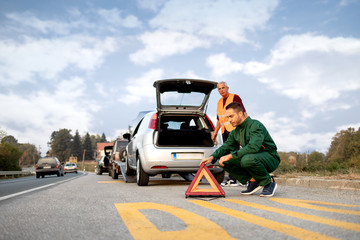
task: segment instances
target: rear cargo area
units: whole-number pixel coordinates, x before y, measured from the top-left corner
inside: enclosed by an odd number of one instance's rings
[[[168,115],[159,117],[158,131],[158,135],[157,146],[180,146],[187,147],[185,146],[198,147],[211,147],[214,145],[211,139],[212,128],[210,124],[207,119],[201,116],[197,115],[184,116],[178,115]]]

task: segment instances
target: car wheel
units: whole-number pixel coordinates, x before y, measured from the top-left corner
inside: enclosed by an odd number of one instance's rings
[[[137,161],[137,165],[136,174],[137,184],[140,186],[144,186],[148,185],[149,179],[149,175],[145,172],[143,170],[141,164],[140,158],[138,156]]]
[[[36,178],[40,178],[40,174],[38,173],[36,173]]]
[[[40,176],[43,178],[46,176],[42,175]]]
[[[215,179],[216,179],[219,184],[223,182],[224,181],[225,171],[221,171],[223,172],[215,173],[213,175]]]
[[[57,172],[57,176],[60,177],[61,175],[61,173],[59,172]]]
[[[125,170],[126,175],[130,176],[134,176],[136,173],[135,171],[130,168],[128,159],[127,157],[125,163],[125,168],[126,172]]]
[[[78,174],[77,170],[75,173]]]

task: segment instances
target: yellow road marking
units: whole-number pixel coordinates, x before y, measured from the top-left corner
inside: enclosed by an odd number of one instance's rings
[[[286,235],[294,237],[300,239],[337,239],[325,235],[307,230],[297,227],[282,223],[271,220],[246,213],[217,205],[207,202],[199,200],[190,200],[190,202],[194,203],[203,207],[216,211],[232,216],[247,222],[280,232]]]
[[[98,183],[122,183],[125,181],[121,180],[116,180],[112,181],[98,181]]]
[[[360,207],[360,205],[341,204],[337,203],[333,203],[317,201],[305,200],[292,199],[282,198],[271,198],[272,201],[278,202],[280,203],[298,207],[316,210],[331,212],[347,214],[356,215],[360,215],[360,211],[350,210],[337,209],[319,206],[313,205],[314,204],[324,205],[335,206],[350,207],[348,208],[355,207]]]
[[[116,203],[115,206],[134,239],[149,239],[162,240],[175,239],[179,240],[184,239],[184,240],[193,239],[207,239],[205,240],[218,239],[220,235],[222,239],[234,239],[223,229],[215,223],[203,217],[184,209],[162,204],[147,202],[140,202],[138,203]],[[154,209],[167,212],[177,217],[185,222],[186,226],[186,230],[172,231],[161,231],[140,212],[141,209]]]
[[[302,219],[309,221],[316,222],[341,228],[343,228],[354,231],[360,232],[360,225],[358,224],[347,222],[335,220],[328,218],[320,217],[312,215],[297,212],[268,206],[257,204],[235,199],[225,199],[225,202],[226,201],[246,206],[264,210],[281,214],[297,218]]]

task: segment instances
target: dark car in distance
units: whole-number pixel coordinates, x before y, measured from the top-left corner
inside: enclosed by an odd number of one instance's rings
[[[64,176],[64,171],[63,167],[60,162],[56,157],[45,157],[39,159],[36,165],[36,178],[40,178],[40,175],[43,179],[45,175],[55,175],[59,176],[57,177]]]

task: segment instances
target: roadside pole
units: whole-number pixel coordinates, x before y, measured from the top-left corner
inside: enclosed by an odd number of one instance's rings
[[[86,149],[84,149],[83,156],[83,165],[82,163],[83,167],[83,171],[85,171],[85,168],[84,161]]]

